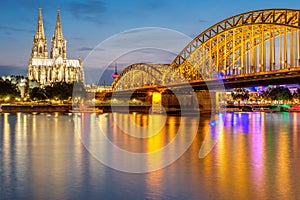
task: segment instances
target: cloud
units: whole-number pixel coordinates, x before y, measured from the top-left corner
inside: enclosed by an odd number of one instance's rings
[[[94,47],[80,47],[82,48],[78,48],[77,51],[82,51],[80,52],[87,51],[107,51],[105,49]]]
[[[85,47],[81,47],[83,48],[79,48],[78,51],[91,51],[95,48]]]
[[[106,10],[106,3],[101,1],[93,0],[87,0],[89,1],[79,2],[75,2],[69,3],[68,8],[73,16],[78,19],[87,21],[91,21],[96,23],[98,24],[102,24],[104,23],[103,18],[103,14]]]

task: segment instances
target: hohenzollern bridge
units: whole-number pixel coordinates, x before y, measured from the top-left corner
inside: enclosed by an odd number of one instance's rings
[[[176,57],[171,64],[145,64],[143,63],[133,64],[125,68],[113,82],[113,91],[117,93],[132,90],[137,90],[143,88],[157,88],[165,86],[172,87],[185,87],[187,82],[194,90],[205,90],[208,83],[213,87],[215,80],[222,80],[224,88],[247,87],[261,85],[273,85],[293,83],[300,83],[300,10],[286,9],[266,9],[247,12],[226,19],[210,27],[192,40]]]

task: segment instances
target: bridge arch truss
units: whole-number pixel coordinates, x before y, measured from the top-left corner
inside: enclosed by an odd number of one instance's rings
[[[284,9],[267,9],[248,12],[237,15],[224,20],[212,26],[193,39],[179,54],[169,66],[182,74],[187,80],[195,80],[215,78],[216,74],[221,74],[225,76],[241,76],[249,74],[261,73],[279,70],[288,70],[299,67],[300,61],[300,10]]]
[[[145,86],[158,85],[163,83],[163,77],[167,74],[169,69],[171,69],[168,64],[154,64],[136,63],[138,64],[134,64],[130,65],[121,71],[117,78],[116,78],[112,84],[112,86],[113,90],[117,91],[118,90],[123,90],[137,88]]]

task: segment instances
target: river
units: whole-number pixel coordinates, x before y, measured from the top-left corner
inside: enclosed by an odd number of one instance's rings
[[[177,116],[150,115],[134,113],[130,114],[113,113],[107,114],[36,114],[22,113],[12,114],[4,113],[0,114],[0,199],[142,199],[273,199],[295,199],[300,197],[300,113],[223,113],[212,120],[210,116],[201,116],[200,120],[192,116],[181,117]],[[112,144],[120,149],[140,155],[147,155],[152,152],[158,152],[172,141],[176,143],[167,154],[156,154],[141,160],[132,159],[108,147]],[[152,136],[125,134],[131,127],[131,119],[141,128],[146,128]],[[204,158],[199,158],[199,150],[213,139],[216,143]],[[183,154],[177,158],[175,154],[182,150]],[[109,140],[111,144],[103,142],[105,138]],[[105,137],[98,137],[101,131]],[[118,126],[119,122],[123,124],[123,128]],[[147,129],[150,124],[156,126]],[[210,135],[218,137],[209,138]]]

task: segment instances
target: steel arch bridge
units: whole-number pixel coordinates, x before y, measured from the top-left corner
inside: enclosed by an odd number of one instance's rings
[[[193,39],[179,54],[169,66],[170,69],[163,71],[169,73],[174,73],[173,78],[164,78],[169,77],[161,73],[161,84],[172,84],[180,82],[184,79],[190,81],[215,79],[220,74],[224,77],[239,77],[247,75],[259,74],[296,69],[300,66],[300,10],[286,9],[266,9],[247,12],[226,19],[212,26]],[[127,68],[114,83],[116,87],[118,81],[128,73],[132,73]],[[141,83],[134,83],[138,85],[144,85]],[[178,78],[178,73],[182,76]],[[150,74],[148,77],[153,78]]]
[[[112,85],[113,89],[116,90],[123,90],[145,86],[162,84],[162,78],[165,74],[169,74],[167,72],[170,68],[168,64],[154,64],[136,63],[138,64],[133,64],[129,66],[122,70],[118,76],[114,81]]]

